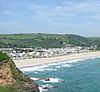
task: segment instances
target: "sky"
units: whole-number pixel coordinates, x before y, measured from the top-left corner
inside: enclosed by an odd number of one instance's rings
[[[60,34],[75,34],[85,36],[95,36],[100,37],[100,0],[0,0],[0,34],[26,33],[41,33]]]

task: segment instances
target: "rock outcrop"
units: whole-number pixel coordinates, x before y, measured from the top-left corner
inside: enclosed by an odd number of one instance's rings
[[[38,85],[35,84],[34,81],[33,81],[26,76],[22,74],[22,72],[17,68],[16,67],[12,60],[8,57],[7,56],[7,55],[2,53],[1,51],[0,53],[0,57],[3,57],[2,59],[0,58],[0,86],[2,87],[9,88],[10,86],[10,89],[12,88],[16,89],[16,92],[39,92]],[[8,91],[11,92],[10,90]],[[2,55],[4,56],[1,56]],[[4,58],[5,57],[7,58]]]

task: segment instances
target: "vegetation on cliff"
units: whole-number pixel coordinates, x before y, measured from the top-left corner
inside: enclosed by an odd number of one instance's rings
[[[9,58],[9,56],[7,54],[0,52],[0,62],[4,60],[8,60]]]
[[[0,53],[0,92],[39,92],[38,87],[33,81],[26,76],[22,74],[22,72],[17,69],[19,68],[16,68],[16,67],[12,60],[5,54],[1,52]]]

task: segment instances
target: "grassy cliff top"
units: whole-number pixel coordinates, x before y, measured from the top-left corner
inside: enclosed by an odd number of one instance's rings
[[[2,53],[0,50],[0,62],[4,60],[8,60],[9,58],[9,57],[6,53]]]

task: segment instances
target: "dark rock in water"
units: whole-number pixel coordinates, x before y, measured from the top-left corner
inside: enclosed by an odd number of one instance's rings
[[[49,81],[51,80],[49,78],[45,78],[42,80]]]
[[[49,89],[49,87],[43,87],[43,89]]]
[[[12,92],[10,90],[15,89],[17,90],[13,92],[39,92],[38,85],[33,82],[35,81],[33,81],[26,76],[22,74],[22,72],[17,68],[16,67],[12,60],[5,54],[1,52],[0,53],[0,57],[3,57],[1,58],[0,59],[0,86],[5,88],[9,88],[10,86],[10,88],[9,92]]]

